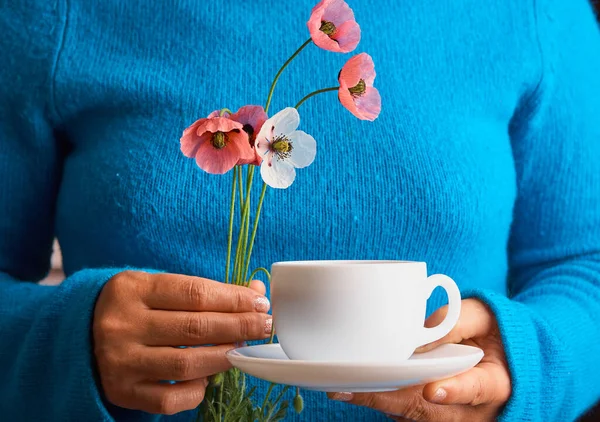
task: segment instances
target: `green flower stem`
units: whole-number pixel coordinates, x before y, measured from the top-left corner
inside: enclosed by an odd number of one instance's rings
[[[243,218],[244,219],[241,226],[241,232],[238,240],[239,252],[238,256],[236,257],[237,265],[236,270],[234,274],[234,279],[233,283],[237,285],[241,284],[240,282],[244,264],[243,262],[245,242],[245,238],[244,234],[246,230],[246,227],[248,223],[248,219],[246,217],[246,212]]]
[[[246,255],[250,217],[250,196],[254,172],[254,166],[251,165],[247,173],[246,186],[245,185],[246,192],[244,197],[243,206],[242,218],[238,242],[239,248],[236,252],[236,257],[235,259],[237,264],[235,276],[235,284],[241,285],[245,283],[245,279],[241,278],[244,274],[245,263],[244,259]]]
[[[254,166],[252,166],[248,169],[246,184],[246,192],[243,201],[242,218],[236,251],[234,275],[234,283],[240,285],[245,282],[245,278],[241,278],[244,276],[245,263],[244,259],[246,255],[248,236],[250,221],[250,204],[251,190],[254,172]]]
[[[312,92],[301,99],[295,107],[297,109],[307,100],[312,97],[319,94],[332,91],[337,91],[339,90],[339,86],[335,87],[333,87],[321,89],[316,91]]]
[[[266,394],[261,407],[260,412],[261,418],[263,417],[265,408],[267,404],[273,389],[276,384],[274,383],[270,383]]]
[[[239,166],[238,178],[238,182],[240,201],[240,221],[241,223],[242,214],[242,210],[244,201],[243,192],[243,167]]]
[[[244,262],[243,261],[244,253],[245,253],[243,249],[244,245],[244,236],[245,228],[249,221],[248,215],[249,213],[249,194],[248,192],[244,201],[242,213],[242,219],[239,231],[235,257],[234,262],[235,262],[233,276],[233,284],[240,284],[239,282],[243,269]]]
[[[242,381],[242,385],[241,390],[244,394],[246,391],[246,377],[244,373],[241,373]],[[243,393],[240,397],[240,404],[243,399]]]
[[[269,283],[270,283],[271,279],[270,273],[269,272],[266,268],[262,267],[258,267],[260,268],[256,268],[251,274],[246,281],[246,287],[248,287],[250,283],[253,279],[255,275],[259,272],[263,272],[266,276]]]
[[[246,276],[245,271],[246,267],[246,263],[244,259],[248,247],[248,243],[250,226],[250,217],[251,191],[254,172],[254,166],[248,170],[248,176],[246,182],[246,187],[245,204],[247,203],[248,209],[245,215],[245,220],[242,243],[242,247],[240,259],[241,266],[240,266],[237,280],[236,284],[243,285],[245,284],[245,278]]]
[[[222,418],[223,402],[223,397],[225,386],[225,376],[222,385],[221,383],[219,394],[219,399],[218,406],[219,404],[218,417],[218,421],[221,422]]]
[[[229,284],[229,278],[231,255],[232,244],[233,230],[233,223],[235,208],[236,186],[236,176],[238,172],[238,168],[234,167],[233,179],[232,184],[232,191],[230,209],[229,227],[228,234],[227,258],[226,261],[226,269],[225,282]]]
[[[239,271],[240,263],[240,251],[242,246],[241,245],[241,239],[244,222],[243,216],[242,215],[242,220],[240,226],[239,232],[237,240],[236,252],[235,252],[233,272],[232,278],[232,282],[233,284],[237,284],[237,275]]]
[[[265,107],[265,111],[268,115],[268,112],[271,102],[274,90],[279,78],[284,70],[293,60],[306,46],[312,42],[312,38],[310,38],[295,51],[292,55],[282,66],[277,73],[271,85]]]
[[[247,255],[246,256],[245,266],[244,273],[244,279],[245,281],[248,271],[249,265],[256,234],[260,218],[263,203],[267,187],[267,183],[263,183],[263,185],[260,196],[255,217],[254,225]]]
[[[247,173],[246,190],[246,194],[247,196],[250,191],[252,186],[254,175],[255,170],[256,166],[252,165],[250,165]]]
[[[269,340],[268,344],[273,344],[274,340],[275,332],[274,324],[272,324],[271,334]]]
[[[220,118],[221,117],[224,116],[225,113],[233,114],[231,110],[227,108],[222,108],[219,113]]]

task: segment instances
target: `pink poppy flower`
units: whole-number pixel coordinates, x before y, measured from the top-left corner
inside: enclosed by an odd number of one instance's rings
[[[372,121],[377,118],[381,110],[381,100],[380,95],[377,89],[372,86],[376,75],[372,58],[367,53],[361,53],[349,59],[340,72],[338,77],[340,85],[338,93],[339,99],[343,106],[359,119]]]
[[[328,51],[346,53],[353,51],[359,43],[361,36],[360,28],[355,20],[353,11],[344,0],[321,0],[313,9],[307,25],[313,41],[317,46]]]
[[[196,159],[197,165],[206,172],[214,174],[223,174],[230,170],[236,165],[252,162],[255,158],[255,153],[248,140],[248,135],[244,132],[242,124],[225,117],[201,118],[185,130],[180,140],[181,150],[185,156]]]
[[[262,106],[254,105],[248,105],[242,107],[235,113],[230,116],[231,119],[243,125],[243,129],[248,135],[248,139],[251,147],[254,148],[256,136],[260,131],[263,125],[268,118]],[[247,164],[260,165],[262,161],[262,159],[259,154],[255,150],[255,159]]]

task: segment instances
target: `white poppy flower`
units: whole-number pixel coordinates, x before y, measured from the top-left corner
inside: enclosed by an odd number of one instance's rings
[[[298,111],[294,108],[288,107],[276,114],[265,122],[256,138],[255,148],[263,160],[261,166],[261,176],[265,183],[274,188],[287,188],[293,183],[296,173],[294,168],[302,168],[311,164],[314,160],[316,153],[316,142],[314,138],[302,131],[296,130],[300,122]]]

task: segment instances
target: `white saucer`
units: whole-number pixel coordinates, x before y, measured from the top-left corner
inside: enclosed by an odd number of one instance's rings
[[[447,378],[466,371],[476,365],[482,358],[484,354],[481,349],[467,345],[447,344],[425,353],[413,354],[408,360],[395,363],[371,363],[367,364],[332,362],[319,362],[291,360],[286,356],[279,344],[265,344],[239,348],[228,352],[227,357],[233,366],[250,375],[275,383],[296,386],[306,389],[327,392],[372,392],[391,391],[410,386]]]

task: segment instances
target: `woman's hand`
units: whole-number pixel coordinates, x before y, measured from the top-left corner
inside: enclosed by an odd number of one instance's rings
[[[346,393],[337,393],[329,394],[330,398],[376,409],[388,414],[392,418],[399,421],[409,420],[438,422],[459,421],[494,421],[511,395],[511,381],[497,324],[494,315],[482,302],[474,299],[467,299],[462,301],[460,319],[452,331],[445,337],[418,350],[424,352],[445,343],[459,343],[475,346],[484,350],[485,356],[477,366],[464,373],[448,379],[393,392],[356,394]],[[425,325],[430,328],[442,322],[447,312],[447,307],[443,307],[430,316]]]
[[[102,386],[107,399],[113,404],[126,408],[161,414],[171,414],[196,408],[203,399],[208,377],[231,368],[224,354],[234,347],[233,343],[267,338],[271,331],[271,317],[266,314],[270,305],[264,294],[264,285],[260,282],[253,282],[252,289],[195,277],[170,274],[152,274],[141,272],[126,271],[115,276],[104,286],[96,305],[93,326],[94,348]],[[182,348],[177,346],[193,346],[212,345],[208,347]],[[181,381],[174,384],[159,382],[164,380]]]

